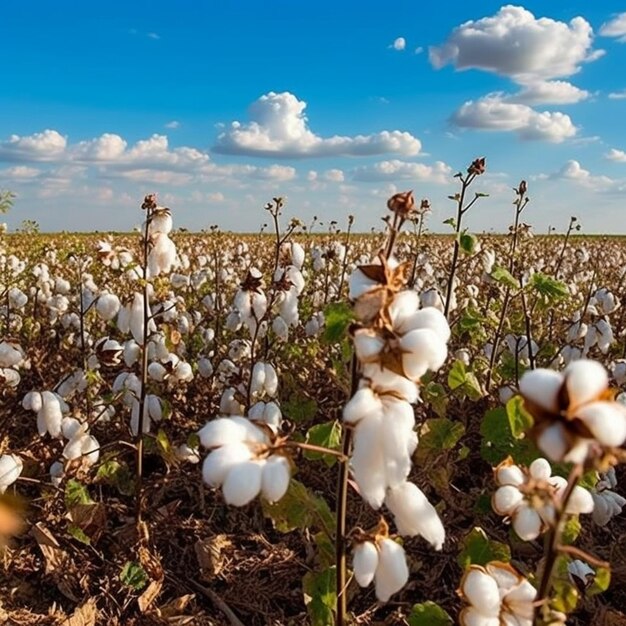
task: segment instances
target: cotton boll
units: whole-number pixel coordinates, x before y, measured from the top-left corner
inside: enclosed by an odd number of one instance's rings
[[[232,388],[226,388],[223,393],[220,400],[220,411],[222,414],[233,415],[241,414],[243,410],[242,406],[235,398],[235,390]]]
[[[476,607],[480,607],[480,611],[483,616],[493,616],[497,618],[499,614],[501,605],[500,592],[496,580],[484,571],[472,568],[466,573],[461,586],[464,595],[468,602]],[[499,619],[495,624],[499,624]]]
[[[151,419],[156,422],[161,421],[163,414],[163,408],[161,400],[159,397],[153,394],[147,394],[145,401],[148,407],[148,412]]]
[[[175,379],[179,382],[190,382],[193,378],[193,371],[190,364],[184,361],[180,361],[174,369],[173,375]]]
[[[0,494],[5,492],[7,488],[15,482],[19,477],[23,468],[23,462],[19,456],[10,454],[4,454],[0,456]]]
[[[45,429],[53,438],[60,438],[61,436],[62,411],[60,402],[58,396],[52,392],[48,391],[44,391],[42,394],[42,407],[39,413],[38,418],[40,415],[45,425]]]
[[[133,299],[130,311],[129,326],[133,337],[137,344],[143,345],[144,341],[144,299],[143,295],[139,293],[135,293]]]
[[[355,546],[353,550],[353,570],[354,576],[359,586],[366,587],[371,583],[374,578],[375,573],[378,566],[379,558],[378,550],[372,542],[366,541]]]
[[[257,496],[261,490],[262,476],[265,461],[255,460],[243,462],[233,466],[227,473],[222,486],[222,491],[227,504],[235,506],[243,506],[247,504]]]
[[[382,409],[382,404],[379,398],[374,393],[370,387],[361,387],[352,397],[344,407],[343,412],[343,421],[348,424],[355,424],[371,413],[378,412]]]
[[[200,456],[198,448],[194,448],[190,447],[187,443],[183,443],[178,446],[174,449],[174,453],[177,459],[184,462],[188,462],[193,464],[197,464],[200,460]]]
[[[392,595],[402,589],[407,582],[409,577],[409,573],[404,549],[397,543],[390,539],[384,539],[379,542],[379,562],[375,574],[375,587],[376,597],[382,602],[387,602]]]
[[[219,447],[208,454],[204,461],[202,470],[203,480],[206,484],[212,487],[217,487],[221,486],[229,471],[235,466],[241,463],[248,461],[253,457],[250,448],[245,444],[240,442],[236,442]]]
[[[372,413],[360,420],[354,431],[354,443],[351,464],[352,471],[362,497],[375,509],[379,509],[384,500],[386,487],[385,458],[380,443],[382,430],[385,426],[382,413]]]
[[[148,277],[158,276],[162,273],[169,273],[171,270],[176,258],[176,248],[174,243],[165,233],[157,233],[153,238],[153,246],[148,256]]]
[[[411,465],[411,460],[408,450],[407,444],[415,424],[413,409],[407,402],[390,397],[383,399],[383,414],[386,425],[381,432],[381,444],[383,449],[386,484],[392,488],[406,481]]]
[[[264,497],[271,503],[277,502],[284,496],[288,488],[291,475],[289,463],[286,457],[278,455],[273,455],[267,459],[262,471],[262,479],[261,490]]]
[[[201,357],[198,361],[197,365],[198,369],[198,373],[199,373],[201,377],[206,378],[210,377],[213,373],[213,366],[210,360],[205,357]]]
[[[254,366],[251,374],[250,389],[252,394],[260,394],[264,386],[265,382],[266,373],[265,364],[261,362],[256,362]]]
[[[99,296],[95,307],[97,312],[103,320],[109,321],[113,319],[118,313],[121,307],[120,299],[114,294],[106,293]]]
[[[265,391],[268,396],[273,397],[276,395],[278,386],[278,377],[275,368],[270,364],[265,363],[265,376],[264,385]]]
[[[30,410],[34,412],[39,412],[42,407],[42,396],[40,392],[34,391],[30,391],[23,397],[22,405],[25,410]]]
[[[234,416],[232,417],[224,417],[215,419],[207,423],[198,433],[202,445],[206,448],[212,448],[239,442],[264,443],[268,443],[267,435],[259,428],[247,419],[240,416]]]
[[[582,359],[569,364],[564,371],[565,381],[571,407],[589,402],[599,396],[608,386],[608,376],[606,370],[599,362]]]
[[[410,536],[421,535],[437,550],[441,550],[445,537],[445,530],[436,511],[419,488],[412,483],[405,482],[396,487],[389,489],[385,500],[385,504],[393,514],[398,532],[402,535]]]
[[[279,316],[274,318],[272,325],[272,329],[279,340],[283,341],[287,341],[289,334],[289,329],[287,324],[283,318]]]
[[[124,343],[123,356],[124,362],[127,367],[131,367],[138,361],[140,353],[140,346],[133,340],[129,340]]]
[[[524,398],[531,401],[546,410],[552,413],[556,413],[559,409],[558,398],[564,380],[562,374],[546,369],[537,369],[526,372],[522,377],[519,385],[520,391]]]

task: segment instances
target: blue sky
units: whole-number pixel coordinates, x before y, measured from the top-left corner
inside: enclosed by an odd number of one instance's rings
[[[565,228],[570,215],[578,215],[586,232],[626,232],[626,72],[626,4],[581,2],[505,4],[491,1],[434,3],[424,10],[418,2],[170,2],[146,1],[97,3],[24,1],[4,3],[0,25],[0,187],[14,190],[19,197],[7,220],[12,228],[25,219],[36,219],[44,230],[129,229],[141,220],[139,205],[144,193],[155,191],[174,211],[176,225],[198,230],[216,222],[225,229],[255,231],[266,218],[261,207],[274,195],[287,196],[286,214],[309,221],[314,214],[326,221],[354,214],[360,231],[379,224],[388,195],[407,188],[432,201],[431,230],[445,230],[441,222],[452,213],[453,174],[477,156],[486,155],[489,170],[476,188],[491,194],[467,215],[471,228],[505,230],[510,220],[511,186],[527,178],[532,201],[524,217],[543,233],[550,224]]]

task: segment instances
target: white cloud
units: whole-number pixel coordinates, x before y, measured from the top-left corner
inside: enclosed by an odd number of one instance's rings
[[[592,51],[593,30],[589,23],[582,17],[576,17],[568,23],[558,21],[545,17],[537,18],[529,11],[520,6],[507,5],[502,7],[495,15],[477,20],[470,20],[454,29],[444,44],[429,48],[429,59],[436,69],[451,63],[457,69],[476,68],[510,77],[521,83],[573,75],[579,71],[581,64],[598,58],[603,51]]]
[[[110,133],[106,133],[92,140],[84,141],[80,142],[73,148],[72,152],[75,159],[89,161],[111,161],[116,160],[122,156],[127,146],[127,142],[118,135]]]
[[[391,45],[390,47],[397,51],[401,51],[405,50],[406,46],[406,41],[404,37],[397,37]]]
[[[157,33],[153,32],[149,32],[146,36],[149,38],[156,40],[159,40],[161,37]]]
[[[616,92],[612,92],[608,94],[609,99],[618,99],[618,100],[622,99],[626,99],[626,89],[622,89],[621,91]]]
[[[41,170],[27,166],[20,165],[0,170],[0,177],[8,179],[22,180],[29,180],[35,178],[41,174]]]
[[[558,81],[540,81],[528,84],[517,93],[506,98],[506,102],[533,105],[546,105],[571,104],[579,102],[589,98],[590,93],[577,87],[566,81]]]
[[[329,169],[323,175],[324,179],[330,182],[343,182],[345,179],[344,172],[340,169]]]
[[[419,163],[415,163],[396,160],[389,160],[376,163],[372,165],[355,168],[352,172],[352,179],[356,181],[367,182],[410,180],[443,184],[449,183],[452,175],[452,168],[446,164],[440,161],[435,162],[432,166]]]
[[[137,182],[141,182],[154,184],[179,186],[186,185],[192,182],[193,176],[187,173],[162,170],[148,169],[141,169],[123,170],[114,174],[114,176]]]
[[[262,96],[249,107],[250,122],[246,124],[234,121],[228,129],[218,135],[215,151],[221,153],[268,157],[279,157],[365,156],[392,153],[411,156],[418,154],[421,148],[421,142],[409,133],[395,130],[351,137],[341,136],[322,138],[308,129],[307,118],[304,112],[307,104],[288,92],[278,93],[271,92]]]
[[[165,124],[165,128],[170,129],[178,129],[180,126],[180,122],[176,120],[173,120]]]
[[[621,163],[626,163],[626,152],[622,150],[612,148],[604,157],[609,160]]]
[[[414,53],[417,54],[421,54],[424,50],[425,49],[421,46],[419,46],[415,48]]]
[[[626,11],[617,15],[607,23],[603,24],[600,30],[600,34],[607,37],[616,37],[622,43],[626,43]]]
[[[522,140],[540,140],[559,143],[567,138],[575,136],[577,130],[568,115],[558,112],[538,112],[526,105],[507,102],[502,95],[497,93],[488,95],[475,101],[469,101],[463,104],[453,115],[451,121],[459,127],[497,131],[515,131]]]
[[[20,136],[16,134],[11,135],[8,140],[0,143],[0,160],[11,162],[18,161],[50,161],[58,159],[64,152],[67,144],[67,139],[54,130],[47,129],[40,133],[35,133],[28,136]]]
[[[615,180],[603,175],[593,175],[587,170],[582,167],[578,161],[574,160],[570,160],[558,171],[548,177],[553,180],[568,180],[588,189],[595,191],[608,191],[617,190],[618,186],[622,184],[621,181]]]

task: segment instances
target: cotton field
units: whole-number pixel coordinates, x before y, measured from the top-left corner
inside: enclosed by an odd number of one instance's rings
[[[239,235],[213,228],[198,234],[177,230],[177,207],[162,207],[156,194],[136,203],[140,230],[131,234],[0,235],[0,550],[0,624],[334,625],[381,624],[489,626],[622,623],[626,597],[623,445],[626,440],[626,245],[618,238],[583,236],[576,216],[557,234],[538,237],[524,220],[529,199],[525,180],[513,190],[509,235],[474,235],[464,227],[464,216],[483,195],[473,189],[487,164],[478,158],[457,176],[458,192],[451,194],[450,236],[430,234],[430,203],[413,192],[396,193],[381,208],[382,230],[360,235],[358,221],[303,224],[281,197],[259,207],[259,218],[270,225],[262,234]]]

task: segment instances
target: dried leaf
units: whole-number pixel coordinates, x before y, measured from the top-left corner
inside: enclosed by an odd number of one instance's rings
[[[72,615],[61,623],[61,626],[95,626],[97,622],[96,621],[98,617],[98,611],[94,600],[90,599],[79,607],[77,607]]]
[[[196,542],[194,547],[201,571],[201,577],[205,580],[209,580],[220,574],[224,566],[224,558],[222,554],[223,550],[233,545],[226,535],[221,534],[207,539],[201,539]]]
[[[162,588],[163,583],[162,579],[160,580],[154,580],[150,583],[146,589],[138,599],[138,605],[141,612],[144,613],[152,604],[156,599],[160,593]]]
[[[61,570],[65,567],[69,559],[68,555],[60,546],[60,545],[49,530],[39,522],[33,527],[31,532],[37,542],[45,561],[45,574],[51,574]]]

